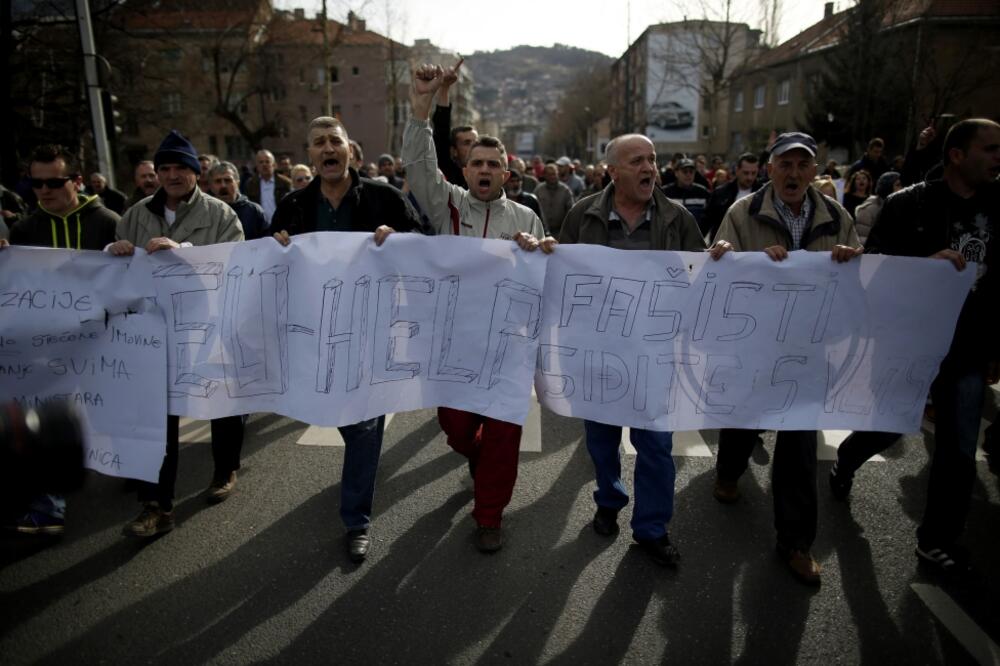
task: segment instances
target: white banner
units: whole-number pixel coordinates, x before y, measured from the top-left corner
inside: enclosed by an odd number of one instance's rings
[[[398,234],[376,249],[370,234],[319,234],[296,237],[286,249],[271,239],[137,255],[131,262],[98,253],[12,248],[0,254],[0,398],[30,405],[52,399],[68,400],[83,409],[88,433],[88,466],[110,474],[154,480],[163,456],[166,412],[203,419],[255,412],[274,412],[317,425],[345,425],[382,414],[445,405],[521,424],[528,413],[532,377],[541,402],[557,413],[633,427],[674,430],[728,427],[916,431],[927,390],[949,345],[960,308],[975,276],[974,267],[959,273],[946,261],[872,256],[837,265],[827,253],[797,252],[775,264],[762,253],[729,254],[715,263],[704,253],[623,252],[597,246],[559,246],[552,256],[519,251],[512,242]]]
[[[975,276],[974,266],[960,273],[947,261],[869,255],[842,265],[831,261],[830,253],[793,252],[787,260],[775,263],[760,252],[728,253],[717,263],[704,253],[624,252],[597,246],[559,247],[548,262],[536,389],[540,402],[559,414],[660,431],[738,427],[768,429],[839,429],[911,432],[918,430],[927,391],[950,344],[959,311]]]
[[[395,234],[381,247],[375,247],[371,233],[319,233],[295,237],[286,249],[271,238],[158,253],[148,256],[158,300],[166,314],[169,334],[168,377],[170,413],[206,419],[260,411],[273,412],[318,425],[341,426],[388,413],[445,405],[521,424],[528,415],[546,261],[540,252],[521,252],[513,242]]]
[[[156,481],[165,450],[167,404],[166,397],[166,337],[163,317],[152,301],[152,283],[148,270],[135,270],[137,262],[112,258],[99,252],[22,248],[0,250],[0,402],[16,401],[25,409],[53,400],[69,402],[83,418],[87,467],[110,475]]]

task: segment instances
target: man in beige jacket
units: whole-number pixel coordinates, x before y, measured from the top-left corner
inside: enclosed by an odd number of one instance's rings
[[[780,135],[770,149],[769,172],[772,180],[757,192],[734,203],[724,217],[711,252],[716,259],[727,251],[764,251],[774,262],[786,259],[790,250],[829,251],[834,261],[845,262],[861,254],[862,250],[850,214],[832,199],[824,197],[810,185],[816,174],[816,142],[810,135],[793,132]],[[772,481],[778,554],[798,579],[806,584],[820,584],[821,568],[810,553],[817,526],[817,491],[816,484],[817,440],[816,431],[780,431],[777,436],[772,471]],[[748,461],[759,435],[757,430],[724,429],[720,431],[714,495],[719,502],[728,504],[739,500],[738,478],[747,470]]]
[[[154,194],[141,200],[127,211],[118,224],[116,235],[118,240],[106,248],[113,255],[131,255],[137,245],[150,253],[162,250],[244,240],[244,234],[236,213],[227,203],[203,193],[197,185],[201,168],[197,152],[191,143],[176,130],[172,130],[161,144],[153,158],[160,185]],[[179,435],[179,416],[169,415],[167,419],[167,447],[157,483],[139,482],[138,496],[144,507],[136,519],[125,525],[123,532],[128,537],[149,538],[174,528],[173,503],[178,461]],[[215,472],[207,493],[208,502],[219,502],[227,498],[234,489],[243,439],[243,417],[239,415],[211,420],[212,443]]]

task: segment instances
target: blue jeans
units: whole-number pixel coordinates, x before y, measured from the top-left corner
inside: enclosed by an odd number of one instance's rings
[[[345,442],[345,452],[341,478],[341,499],[340,516],[348,531],[370,528],[378,464],[383,440],[385,416],[375,418],[346,426],[339,427],[339,431]]]
[[[667,533],[667,526],[673,514],[675,469],[672,453],[672,433],[631,428],[630,440],[637,452],[634,480],[635,488],[635,502],[631,523],[634,538],[638,540],[655,540]],[[628,504],[629,496],[621,477],[620,447],[622,431],[621,427],[585,420],[586,444],[594,465],[597,485],[594,497],[597,506],[619,510]]]
[[[937,547],[955,542],[963,532],[976,476],[975,454],[979,435],[979,429],[986,388],[985,367],[964,366],[946,359],[931,389],[935,413],[935,445],[931,462],[928,484],[927,503],[923,520],[917,531],[918,541],[923,547]]]

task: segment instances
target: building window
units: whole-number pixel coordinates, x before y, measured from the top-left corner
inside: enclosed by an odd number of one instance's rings
[[[735,93],[734,100],[734,112],[742,112],[744,103],[743,95],[743,91],[741,90]]]
[[[209,135],[209,152],[212,154],[217,155],[219,151],[218,150],[218,141],[217,136],[213,135]]]
[[[779,82],[777,93],[777,105],[786,105],[789,103],[790,91],[790,79],[786,79]]]
[[[161,50],[161,54],[164,59],[171,62],[176,62],[180,60],[183,54],[182,49],[178,48],[169,48]]]
[[[734,131],[731,135],[730,150],[736,153],[742,153],[744,149],[743,146],[743,142],[742,133],[738,131]]]
[[[307,115],[307,108],[300,104],[299,109],[300,121],[305,122],[308,120]]]
[[[329,68],[329,77],[331,83],[339,83],[339,71],[337,66],[333,66]]]
[[[175,115],[181,113],[182,109],[182,98],[180,92],[171,92],[166,94],[164,101],[164,110],[167,115]]]
[[[711,130],[710,126],[707,126],[707,125],[702,127],[702,139],[706,139],[710,138],[711,134]]]
[[[763,108],[765,105],[766,89],[764,84],[760,84],[755,88],[754,95],[754,108],[757,109]]]
[[[353,66],[352,69],[352,75],[357,76],[360,74],[360,70],[358,66]]]

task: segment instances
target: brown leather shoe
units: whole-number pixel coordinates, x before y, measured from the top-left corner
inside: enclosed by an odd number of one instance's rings
[[[785,561],[792,573],[799,581],[808,585],[820,585],[822,568],[820,564],[816,561],[808,551],[796,550],[792,549],[786,550],[779,546],[778,549],[779,556]]]
[[[504,540],[502,528],[498,527],[492,528],[493,527],[478,526],[475,535],[475,543],[478,550],[485,553],[492,553],[500,550],[503,546]]]
[[[731,504],[737,502],[741,496],[737,481],[729,481],[716,477],[715,484],[713,490],[713,497],[722,504]]]
[[[234,490],[237,478],[235,470],[226,479],[213,481],[207,490],[207,501],[210,503],[219,503],[225,500],[231,495]]]

